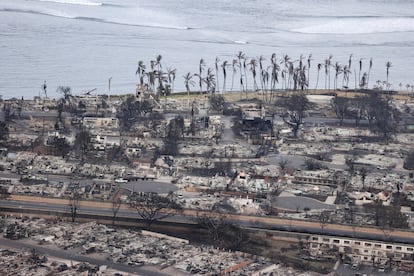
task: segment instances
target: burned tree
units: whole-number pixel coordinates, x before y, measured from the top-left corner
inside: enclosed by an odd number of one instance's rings
[[[324,233],[324,230],[329,221],[330,217],[330,212],[325,210],[326,211],[322,211],[319,216],[319,221],[322,233]]]
[[[9,129],[7,123],[2,121],[0,123],[0,144],[4,144],[7,141],[9,133]]]
[[[151,227],[152,224],[158,220],[166,218],[172,216],[178,212],[182,211],[182,207],[177,203],[173,200],[171,196],[162,196],[156,193],[134,193],[129,196],[129,205],[136,210],[139,216],[144,220],[148,227]]]
[[[230,222],[226,215],[222,214],[218,214],[213,216],[205,214],[198,214],[196,219],[201,228],[205,229],[210,240],[214,245],[232,250],[240,250],[244,245],[248,243],[249,239],[248,235],[245,230],[234,224]]]
[[[409,152],[405,158],[403,168],[409,170],[414,170],[414,151],[410,151],[412,152]]]
[[[85,155],[88,153],[91,148],[92,144],[92,139],[91,135],[89,131],[85,129],[83,129],[77,133],[75,137],[75,143],[74,141],[75,148],[77,151],[81,153],[82,159],[83,160]]]
[[[382,135],[383,139],[387,141],[396,133],[398,128],[398,124],[400,120],[400,113],[396,108],[391,105],[390,99],[382,99],[376,103],[375,119],[374,132],[380,133]]]
[[[182,138],[184,134],[184,121],[183,117],[179,116],[170,121],[167,127],[167,134],[165,138],[164,139],[164,154],[171,155],[177,155],[178,153],[178,140]]]
[[[283,120],[291,129],[295,138],[297,138],[298,131],[303,124],[303,119],[307,110],[309,109],[311,105],[305,94],[300,93],[298,94],[293,94],[279,103],[283,105],[282,106],[286,107],[287,112],[282,115]]]
[[[54,148],[55,152],[64,158],[65,158],[70,151],[71,149],[71,147],[69,143],[65,137],[53,137],[51,142],[50,142],[52,147]]]
[[[116,218],[119,211],[122,203],[120,197],[118,195],[114,195],[112,199],[112,206],[111,211],[112,209],[112,223],[114,226]]]
[[[135,96],[129,96],[123,102],[120,107],[117,111],[117,116],[119,120],[121,130],[125,131],[129,131],[135,123],[139,121],[147,115],[145,114],[151,113],[153,109],[153,105],[149,100],[138,101]]]
[[[210,108],[215,111],[219,112],[223,112],[225,103],[225,100],[223,96],[222,95],[218,95],[214,94],[208,98],[210,99],[209,100]]]
[[[0,188],[0,199],[5,199],[9,197],[10,195],[10,193],[8,191],[8,187],[1,185]]]
[[[332,104],[332,108],[336,115],[339,120],[341,126],[346,115],[349,111],[349,100],[346,98],[335,96],[335,97],[332,101],[331,106]]]
[[[69,204],[68,202],[70,212],[71,214],[71,221],[74,222],[76,222],[75,221],[80,204],[81,195],[76,191],[73,191],[69,197]]]

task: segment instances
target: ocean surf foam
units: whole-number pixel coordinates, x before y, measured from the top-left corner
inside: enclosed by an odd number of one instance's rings
[[[306,27],[294,29],[292,31],[301,33],[316,34],[361,34],[380,33],[403,32],[414,32],[414,18],[407,17],[401,18],[370,18],[348,19],[338,19],[330,21],[325,23],[313,25]]]
[[[44,2],[51,2],[65,4],[77,5],[94,6],[101,6],[104,4],[102,3],[97,2],[93,2],[86,0],[39,0],[37,1]]]

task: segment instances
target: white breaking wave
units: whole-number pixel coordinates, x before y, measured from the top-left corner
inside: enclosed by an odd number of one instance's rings
[[[125,13],[120,16],[113,16],[107,13],[95,12],[94,10],[74,8],[75,7],[62,9],[51,6],[28,5],[5,3],[6,4],[0,3],[0,11],[26,13],[45,15],[78,20],[84,20],[110,24],[115,24],[140,27],[182,30],[187,30],[191,29],[190,27],[171,24],[175,22],[173,17],[164,19],[162,14],[158,14],[149,10],[136,8],[132,10],[122,9]],[[47,2],[66,3],[77,4],[85,6],[97,6],[102,4],[100,3],[94,3],[84,0],[39,0],[36,2]]]
[[[44,2],[50,2],[66,4],[77,5],[94,6],[101,6],[104,4],[102,3],[97,2],[93,2],[86,0],[39,0],[37,1]]]
[[[300,28],[295,29],[291,31],[302,33],[315,34],[363,34],[380,33],[403,32],[409,32],[414,31],[414,18],[404,17],[406,18],[371,18],[349,19],[341,19],[333,20],[329,22],[321,24]]]

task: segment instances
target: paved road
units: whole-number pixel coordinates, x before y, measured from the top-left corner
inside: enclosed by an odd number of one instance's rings
[[[358,275],[381,276],[396,276],[413,275],[412,273],[400,271],[393,271],[391,270],[387,267],[384,272],[381,271],[377,268],[372,267],[368,266],[362,266],[357,269],[353,269],[352,266],[345,264],[340,264],[337,270],[336,271],[337,275],[346,276],[354,276],[360,274]]]
[[[260,229],[281,230],[295,232],[310,233],[321,234],[321,223],[314,221],[310,221],[289,219],[274,217],[267,217],[239,215],[228,215],[229,220],[243,227],[252,227]],[[327,235],[334,235],[351,237],[355,236],[360,238],[376,240],[392,240],[395,242],[414,243],[414,232],[410,231],[396,230],[391,231],[383,229],[367,227],[352,227],[347,225],[333,224],[325,224],[323,233]],[[20,201],[6,200],[0,201],[0,207],[4,207],[16,209],[25,209],[49,211],[68,211],[67,200],[30,197],[19,196]],[[80,206],[79,213],[81,214],[100,215],[111,216],[112,213],[111,208],[112,204],[109,202],[102,202],[82,201]],[[183,212],[173,217],[169,217],[165,221],[194,224],[195,218],[199,215],[216,216],[215,213],[208,211],[201,211],[185,209]],[[137,218],[136,211],[123,204],[118,214],[118,217],[133,218]]]

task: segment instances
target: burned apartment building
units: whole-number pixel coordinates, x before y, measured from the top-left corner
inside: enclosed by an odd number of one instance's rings
[[[339,258],[345,263],[351,264],[355,267],[362,265],[377,267],[382,270],[391,269],[397,269],[405,271],[414,272],[414,245],[404,244],[389,242],[375,241],[340,237],[324,236],[311,236],[308,241],[310,256],[321,259],[328,258],[334,259]]]

